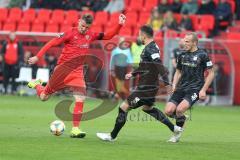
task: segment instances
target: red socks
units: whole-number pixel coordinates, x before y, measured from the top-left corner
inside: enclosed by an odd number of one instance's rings
[[[41,85],[36,85],[35,90],[36,88],[37,95],[40,96],[40,94],[44,91],[44,87]]]
[[[72,124],[73,122],[73,127],[79,127],[80,122],[81,120],[83,108],[83,102],[75,102],[75,106],[73,112],[73,117]]]

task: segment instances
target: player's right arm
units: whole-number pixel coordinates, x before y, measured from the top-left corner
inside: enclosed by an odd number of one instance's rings
[[[174,75],[172,86],[172,91],[173,93],[176,89],[176,87],[182,75],[181,71],[182,69],[182,62],[181,57],[183,56],[179,55],[177,59],[176,71]]]
[[[52,47],[57,46],[61,44],[66,41],[69,37],[69,33],[67,31],[67,35],[66,33],[62,33],[58,35],[60,36],[54,38],[51,40],[41,48],[41,49],[37,54],[36,56],[29,58],[28,62],[29,64],[33,64],[37,63],[37,62],[46,52],[46,51]]]

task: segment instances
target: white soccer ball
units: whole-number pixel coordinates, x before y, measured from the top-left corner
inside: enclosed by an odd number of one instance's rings
[[[53,135],[58,136],[62,135],[65,129],[65,125],[62,121],[58,120],[53,121],[50,125],[50,130]]]

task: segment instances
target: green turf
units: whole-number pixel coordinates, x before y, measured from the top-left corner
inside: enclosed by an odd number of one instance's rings
[[[112,129],[117,111],[116,109],[102,117],[82,123],[82,129],[88,133],[85,139],[73,139],[69,138],[69,134],[71,126],[71,122],[66,122],[66,130],[63,136],[57,137],[50,134],[49,129],[49,123],[56,119],[54,112],[54,107],[61,99],[54,98],[47,102],[40,102],[36,97],[22,97],[0,96],[0,160],[70,160],[78,159],[79,160],[122,160],[126,159],[133,160],[179,160],[224,160],[228,159],[233,160],[240,160],[240,107],[194,107],[192,120],[187,123],[187,127],[180,143],[176,144],[170,144],[166,142],[170,135],[169,130],[164,126],[154,120],[150,121],[149,117],[147,117],[139,110],[132,111],[130,114],[130,119],[120,134],[117,141],[113,143],[106,143],[98,140],[95,134],[99,131],[109,131]],[[91,110],[100,101],[94,101],[88,100],[86,106],[87,110]],[[161,109],[164,106],[160,105]],[[138,113],[141,116],[138,118]]]

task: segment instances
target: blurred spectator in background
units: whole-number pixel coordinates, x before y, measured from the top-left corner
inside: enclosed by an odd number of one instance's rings
[[[138,66],[140,62],[141,58],[140,56],[142,52],[145,47],[145,44],[144,46],[139,38],[137,38],[136,42],[133,42],[131,46],[131,51],[133,62],[133,67],[138,67]]]
[[[11,0],[0,0],[0,8],[5,8],[9,6]]]
[[[7,93],[7,91],[10,78],[11,80],[11,92],[12,94],[16,93],[17,86],[16,83],[15,79],[19,77],[20,66],[22,65],[23,61],[23,48],[21,43],[17,41],[16,36],[14,32],[11,32],[9,35],[9,39],[3,43],[3,45],[0,53],[1,55],[0,61],[3,63],[3,69],[4,73],[3,74],[4,78],[3,82],[5,93]]]
[[[11,0],[8,7],[12,8],[13,7],[17,7],[22,8],[22,7],[25,3],[26,0]]]
[[[96,0],[93,5],[92,10],[95,12],[104,10],[104,7],[105,9],[108,4],[108,0]]]
[[[116,12],[120,12],[124,10],[125,4],[124,5],[124,0],[111,0],[108,4],[104,10],[104,11],[112,13]]]
[[[155,8],[152,10],[151,16],[147,23],[149,25],[153,28],[154,31],[159,31],[161,28],[163,24],[163,14],[158,12],[158,10],[159,9]]]
[[[172,5],[168,4],[168,0],[161,0],[160,4],[158,6],[158,10],[160,14],[163,14],[170,10],[171,10],[171,6]]]
[[[24,54],[24,64],[23,65],[24,67],[28,67],[32,68],[32,78],[35,79],[36,77],[37,70],[38,68],[37,64],[31,65],[29,65],[28,60],[29,58],[33,56],[33,55],[30,51],[26,51]]]
[[[162,30],[166,30],[169,29],[174,30],[178,30],[178,25],[175,18],[174,17],[173,13],[171,11],[167,11],[165,15],[164,16],[163,24],[162,26]]]
[[[217,6],[214,14],[215,16],[215,25],[213,33],[213,36],[218,35],[220,24],[221,22],[226,21],[230,23],[231,24],[232,17],[231,6],[227,1],[228,0],[220,0],[219,4]]]
[[[180,13],[182,6],[182,2],[179,0],[174,0],[172,4],[171,5],[171,11],[174,13]]]
[[[214,14],[215,9],[216,7],[214,2],[212,1],[214,0],[202,0],[201,3],[200,7],[199,8],[197,13],[202,15],[203,14]]]
[[[82,11],[91,10],[94,4],[94,0],[78,0],[78,4],[79,2],[81,6],[81,9]]]
[[[236,14],[237,18],[236,16],[237,20],[240,20],[240,0],[236,0]]]
[[[198,10],[198,4],[197,0],[187,0],[189,1],[183,4],[181,9],[181,13],[188,12],[190,14],[196,14]]]
[[[182,15],[182,16],[178,29],[181,31],[192,31],[193,30],[193,26],[192,21],[187,12],[183,12]]]
[[[177,65],[177,61],[178,57],[182,52],[184,48],[184,39],[180,39],[180,41],[178,43],[178,47],[174,49],[173,50],[171,56],[173,69],[172,76],[172,81],[176,70]]]
[[[126,83],[125,82],[125,75],[130,71],[130,67],[133,62],[131,53],[130,48],[129,48],[126,46],[124,46],[125,38],[123,37],[122,36],[119,40],[119,45],[113,50],[111,54],[110,65],[111,74],[112,80],[114,87],[115,93],[121,97],[123,99],[124,99],[128,96],[129,92],[129,88],[128,88]]]
[[[51,74],[51,73],[56,65],[57,64],[57,60],[56,56],[48,54],[46,54],[45,59],[46,65],[49,70],[50,70],[49,75],[50,73],[49,77]]]

